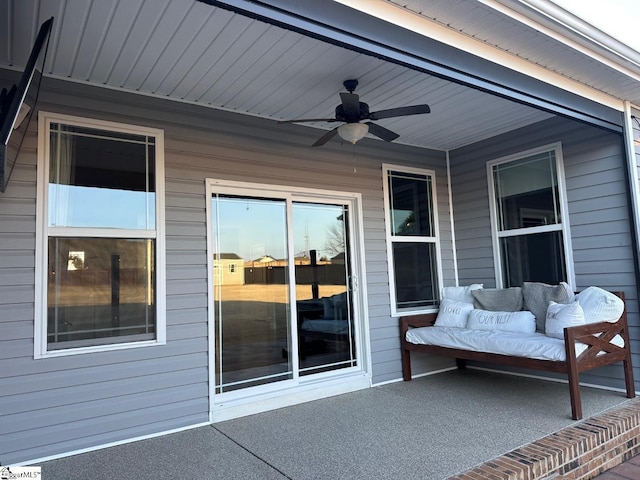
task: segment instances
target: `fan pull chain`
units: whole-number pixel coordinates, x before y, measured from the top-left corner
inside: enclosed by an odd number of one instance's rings
[[[354,143],[352,146],[353,168],[353,173],[357,173],[356,162],[356,158],[355,151],[356,147]]]

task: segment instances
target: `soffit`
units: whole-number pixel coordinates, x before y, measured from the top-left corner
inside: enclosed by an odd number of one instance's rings
[[[10,0],[2,3],[0,12],[6,23],[0,34],[0,67],[23,68],[40,24],[51,16],[55,17],[45,74],[54,77],[277,120],[299,118],[331,118],[345,79],[357,78],[361,83],[355,92],[374,110],[427,102],[432,108],[432,114],[377,121],[381,125],[402,135],[396,142],[445,150],[452,149],[549,118],[550,114],[386,61],[356,52],[192,0]],[[461,1],[421,2],[440,6],[443,22],[445,13],[453,20],[460,16],[460,28],[470,20],[470,13],[459,10]],[[327,129],[336,125],[319,123],[311,126]],[[487,22],[484,28],[494,28]]]

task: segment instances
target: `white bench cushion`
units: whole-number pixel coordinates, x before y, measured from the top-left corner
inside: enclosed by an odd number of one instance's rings
[[[514,332],[473,330],[464,328],[446,327],[421,327],[408,330],[406,336],[408,342],[416,344],[435,345],[445,347],[491,353],[554,361],[565,361],[566,357],[563,339],[549,337],[541,333],[523,334]],[[620,347],[624,346],[623,338],[618,335],[610,342]],[[586,345],[579,343],[576,346],[576,356],[578,356],[586,349]]]

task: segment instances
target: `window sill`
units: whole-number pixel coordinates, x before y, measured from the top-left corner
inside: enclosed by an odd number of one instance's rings
[[[425,314],[433,313],[437,313],[439,309],[437,306],[429,307],[428,308],[412,310],[392,311],[390,316],[393,318],[397,318],[405,316]]]
[[[78,347],[47,351],[38,351],[34,353],[34,359],[40,359],[51,358],[74,355],[87,354],[110,351],[165,345],[167,341],[161,340],[150,340],[146,341],[141,341],[124,343],[110,344],[82,347]]]

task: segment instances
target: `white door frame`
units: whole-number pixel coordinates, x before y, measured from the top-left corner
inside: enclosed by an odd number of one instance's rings
[[[335,191],[292,186],[272,185],[212,179],[206,179],[207,273],[209,400],[210,421],[215,422],[247,415],[370,387],[371,383],[371,363],[365,266],[364,255],[364,232],[362,220],[362,199],[359,193]],[[213,263],[214,248],[212,234],[212,196],[216,193],[286,199],[289,209],[292,202],[333,203],[348,205],[350,213],[349,231],[353,284],[353,308],[357,366],[260,386],[215,395],[215,323]],[[295,302],[295,284],[294,286],[291,299]]]

